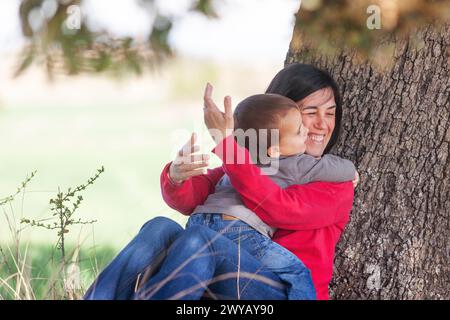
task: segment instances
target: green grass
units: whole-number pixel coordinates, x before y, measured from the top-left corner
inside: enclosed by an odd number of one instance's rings
[[[219,105],[224,94],[231,94],[235,105],[242,97],[262,91],[276,70],[250,70],[242,66],[217,66],[198,61],[175,61],[161,75],[139,81],[127,78],[115,84],[117,90],[112,97],[105,96],[105,85],[89,78],[92,89],[81,81],[63,80],[68,85],[43,86],[38,82],[34,92],[44,88],[45,93],[33,94],[40,98],[17,99],[23,103],[11,103],[9,92],[2,91],[0,98],[0,199],[12,194],[29,173],[37,170],[36,175],[23,192],[12,202],[0,207],[0,247],[4,253],[0,255],[0,298],[65,299],[67,293],[61,286],[61,273],[59,269],[59,252],[51,246],[57,242],[56,232],[20,224],[21,218],[40,219],[51,216],[49,200],[55,197],[59,187],[63,190],[83,183],[103,165],[105,170],[101,177],[83,193],[83,201],[76,215],[83,220],[98,220],[92,225],[72,226],[66,237],[68,252],[77,246],[81,246],[80,261],[82,284],[84,290],[114,255],[132,239],[147,220],[163,215],[184,225],[188,218],[168,208],[160,194],[159,178],[162,167],[174,157],[174,153],[189,137],[193,130],[204,140],[199,142],[203,152],[210,152],[213,143],[204,129],[202,109],[202,93],[205,82],[210,81],[216,85],[215,96]],[[35,82],[21,78],[18,84],[9,84],[10,89],[19,84],[25,98],[29,89],[33,91]],[[20,230],[20,242],[10,229],[11,225]],[[219,160],[212,157],[210,168],[221,164]],[[14,249],[10,253],[7,243],[11,248],[20,247],[20,257]],[[60,93],[69,91],[73,101]],[[25,284],[33,296],[26,296]],[[96,87],[103,88],[102,93],[96,94]],[[23,259],[28,244],[27,259]],[[12,288],[7,288],[4,281]]]
[[[67,239],[74,244],[80,241],[95,238],[96,244],[120,248],[130,241],[142,224],[153,217],[164,215],[184,225],[186,218],[168,207],[160,197],[159,176],[164,165],[174,157],[175,150],[186,141],[194,129],[202,139],[203,124],[202,95],[205,83],[210,80],[215,86],[214,97],[220,106],[224,94],[232,94],[234,105],[243,97],[263,91],[278,67],[273,66],[253,68],[240,65],[228,65],[209,63],[203,60],[172,60],[151,77],[137,79],[130,76],[107,86],[102,78],[91,77],[85,81],[80,78],[64,78],[53,85],[42,85],[40,77],[21,78],[7,83],[12,89],[19,85],[23,92],[23,99],[0,91],[0,198],[12,193],[29,172],[37,170],[37,174],[26,190],[24,201],[15,201],[14,210],[19,220],[22,215],[33,220],[50,216],[48,199],[54,197],[59,187],[63,189],[82,183],[103,165],[106,170],[96,184],[84,192],[84,200],[78,212],[82,220],[97,220],[93,227],[89,226],[74,230]],[[27,228],[22,232],[22,237],[34,244],[54,243],[56,239],[50,231]],[[0,212],[0,244],[9,241],[7,229]],[[207,133],[203,130],[203,146],[203,151],[209,152],[213,144]],[[212,157],[210,168],[219,165],[219,160]],[[30,95],[37,98],[27,98],[27,88],[31,91]]]
[[[7,245],[1,245],[2,251],[0,254],[0,279],[7,280],[8,285],[0,285],[0,299],[11,299],[26,298],[25,282],[31,289],[31,297],[38,300],[67,298],[60,275],[60,263],[61,259],[60,252],[51,246],[47,245],[31,246],[27,248],[23,246],[19,249],[22,257],[26,254],[27,258],[22,271],[23,263],[16,263],[17,259],[15,250],[9,250]],[[81,284],[80,293],[84,292],[103,268],[110,262],[116,253],[115,249],[108,247],[102,247],[100,248],[82,248],[79,253],[78,258],[78,265],[80,269],[80,276]],[[25,280],[21,281],[21,289],[18,289],[18,279],[21,277]],[[69,247],[67,252],[73,252],[75,248]],[[8,287],[9,285],[13,290]]]
[[[187,218],[167,207],[160,194],[159,177],[162,167],[171,159],[174,148],[174,137],[183,129],[187,135],[197,125],[190,120],[197,115],[188,107],[175,110],[165,110],[162,105],[144,106],[110,106],[77,107],[41,106],[37,108],[24,106],[0,110],[0,143],[1,147],[0,170],[0,199],[13,194],[27,175],[37,169],[36,175],[13,201],[0,207],[0,299],[69,299],[62,285],[62,274],[60,264],[60,252],[52,246],[58,239],[55,231],[20,224],[21,218],[40,219],[51,216],[49,200],[55,197],[59,186],[62,191],[85,182],[103,165],[106,170],[96,182],[82,193],[84,200],[75,216],[85,220],[98,220],[92,225],[72,226],[66,236],[67,252],[71,252],[76,245],[80,246],[79,266],[81,270],[82,291],[86,290],[95,277],[122,247],[132,239],[147,220],[162,215],[169,217],[184,225]],[[20,240],[15,239],[15,231],[10,230],[11,225],[16,230],[20,230]],[[20,246],[20,255],[12,248]]]
[[[86,220],[94,219],[99,221],[94,225],[96,243],[120,247],[127,243],[145,221],[159,215],[164,215],[174,218],[183,223],[183,217],[166,206],[161,198],[159,186],[159,176],[164,164],[171,160],[174,147],[173,136],[177,130],[193,127],[189,111],[165,112],[156,106],[151,110],[145,106],[68,108],[63,113],[57,105],[52,107],[24,108],[0,110],[0,143],[3,155],[0,162],[0,196],[10,194],[28,173],[37,169],[37,174],[26,191],[24,201],[15,201],[15,210],[16,214],[32,218],[42,218],[50,215],[48,200],[56,194],[58,187],[64,189],[81,183],[89,177],[101,166],[105,166],[105,172],[95,185],[85,191],[85,200],[79,210],[80,216]],[[28,229],[23,233],[34,242],[47,243],[55,240],[44,230],[34,230]],[[8,241],[5,237],[5,224],[0,223],[0,243]],[[92,237],[92,230],[89,226],[83,233],[82,237]],[[71,239],[76,243],[77,239]]]

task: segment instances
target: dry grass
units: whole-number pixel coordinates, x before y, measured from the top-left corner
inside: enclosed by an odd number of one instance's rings
[[[61,253],[56,246],[47,245],[32,245],[28,242],[22,240],[22,236],[26,228],[20,222],[23,217],[23,204],[25,200],[26,190],[28,184],[34,176],[33,172],[21,185],[13,195],[0,199],[0,209],[2,213],[2,217],[9,230],[9,241],[4,243],[0,244],[0,299],[28,300],[45,299],[59,300],[64,299],[80,299],[86,288],[99,273],[99,265],[102,266],[113,257],[113,251],[108,248],[98,251],[95,247],[82,249],[85,240],[78,239],[76,245],[67,248],[67,261],[61,257]],[[16,212],[13,203],[20,201],[20,212]]]
[[[0,300],[8,299],[21,300],[72,300],[81,299],[89,286],[98,275],[100,270],[114,257],[114,251],[109,248],[96,249],[95,240],[89,249],[85,244],[86,240],[79,237],[75,245],[70,248],[66,248],[66,255],[63,254],[58,246],[34,246],[21,240],[24,227],[19,223],[23,218],[23,210],[16,216],[12,203],[21,196],[22,206],[25,199],[26,189],[28,183],[34,175],[26,179],[14,195],[0,199],[0,208],[9,230],[10,242],[0,245]],[[206,295],[213,299],[240,299],[241,294],[252,281],[260,281],[266,285],[280,288],[284,287],[279,283],[256,273],[243,272],[240,267],[241,246],[238,242],[238,260],[237,271],[219,275],[205,281],[199,280],[197,284],[177,293],[169,298],[173,300],[182,299],[191,293],[203,288]],[[194,260],[210,254],[227,254],[222,252],[211,253],[207,248],[223,234],[218,233],[215,237],[211,239],[193,255],[179,266],[162,281],[140,293],[143,299],[148,299],[166,284],[181,275],[184,267]],[[209,290],[208,286],[215,283],[236,278],[236,285],[237,291],[235,297],[219,297]],[[139,276],[135,281],[137,292],[141,278]],[[245,279],[249,280],[242,288],[241,281]],[[147,280],[143,279],[142,284]]]

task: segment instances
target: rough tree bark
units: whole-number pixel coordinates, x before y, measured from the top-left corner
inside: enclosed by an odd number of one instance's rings
[[[395,51],[392,57],[393,67],[382,72],[368,62],[357,63],[353,53],[343,53],[327,58],[310,49],[294,49],[293,43],[299,35],[295,32],[285,63],[298,62],[312,63],[330,72],[337,80],[343,92],[344,106],[343,130],[338,144],[332,152],[354,161],[361,176],[361,181],[356,193],[350,221],[337,247],[331,292],[334,299],[450,299],[450,218],[449,162],[450,128],[450,24],[437,29],[430,27],[421,30],[408,39],[395,42]],[[418,38],[423,48],[417,48]]]

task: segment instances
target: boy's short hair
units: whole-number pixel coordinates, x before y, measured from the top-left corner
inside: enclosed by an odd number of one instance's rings
[[[267,150],[272,144],[271,129],[280,129],[281,120],[285,117],[289,110],[294,109],[300,110],[298,106],[292,99],[276,94],[258,94],[249,97],[240,102],[234,110],[234,122],[235,138],[237,139],[238,143],[244,141],[244,145],[250,152],[253,158],[259,159],[252,150],[257,152],[257,155],[260,155],[259,147],[266,143],[264,152],[267,156]],[[259,141],[259,133],[257,136],[257,150],[256,150],[250,146],[250,140],[248,136],[243,139],[239,139],[238,135],[250,129],[252,129],[258,132],[265,129],[267,133],[265,141]]]

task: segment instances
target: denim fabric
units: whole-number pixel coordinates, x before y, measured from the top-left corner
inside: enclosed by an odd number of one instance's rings
[[[240,220],[223,220],[221,214],[203,213],[205,214],[194,214],[189,218],[186,229],[196,225],[203,225],[223,235],[238,245],[241,249],[245,250],[261,262],[266,269],[276,274],[287,285],[288,300],[313,300],[317,298],[309,269],[291,252],[274,242],[268,237],[260,233],[242,221]]]
[[[187,228],[174,242],[168,251],[166,258],[157,272],[135,292],[132,299],[163,300],[171,299],[198,300],[207,296],[214,299],[270,300],[287,300],[286,288],[277,275],[263,267],[260,261],[245,250],[241,250],[235,243],[221,234],[203,225],[192,225]]]
[[[206,296],[216,299],[270,300],[287,300],[286,290],[278,276],[262,267],[261,262],[245,251],[240,251],[235,243],[218,233],[205,226],[193,226],[185,230],[175,222],[162,216],[146,222],[137,235],[114,259],[100,274],[85,294],[84,299],[89,300],[157,299],[189,299],[198,300]]]
[[[167,250],[173,242],[184,230],[179,224],[165,217],[157,217],[145,223],[135,237],[113,260],[100,274],[84,295],[84,300],[130,300],[135,289],[137,280],[151,276],[152,273],[156,272],[167,254]]]

